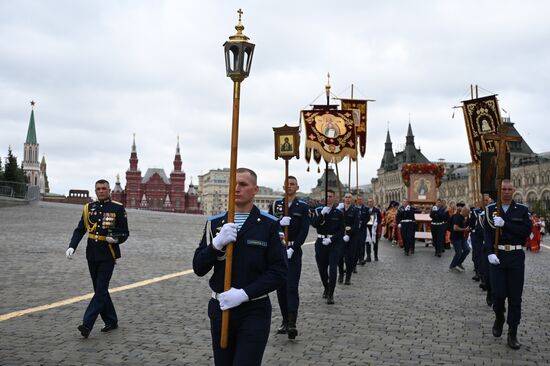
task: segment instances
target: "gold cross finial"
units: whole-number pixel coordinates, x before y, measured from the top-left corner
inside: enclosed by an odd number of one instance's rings
[[[241,17],[243,13],[242,9],[239,8],[237,12],[239,15],[239,24],[241,21]]]
[[[327,98],[327,104],[329,103],[328,100],[328,99],[330,95],[330,87],[331,89],[330,80],[330,73],[327,73],[327,83],[325,87],[326,94]]]

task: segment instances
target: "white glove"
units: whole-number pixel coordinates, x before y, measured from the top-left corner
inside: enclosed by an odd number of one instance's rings
[[[410,209],[410,205],[407,205],[405,209],[405,211],[409,211]]]
[[[279,222],[281,226],[289,226],[291,221],[291,217],[287,216],[285,216],[281,218],[280,222]]]
[[[322,240],[322,244],[326,246],[327,245],[331,244],[331,242],[332,242],[330,238],[323,238]]]
[[[219,294],[218,298],[220,305],[220,310],[225,310],[233,308],[245,302],[249,301],[249,297],[243,289],[236,289],[232,287],[227,291]]]
[[[219,233],[214,238],[212,243],[215,249],[222,251],[226,245],[230,243],[235,241],[237,237],[237,226],[233,223],[225,223]]]
[[[438,210],[437,206],[434,205],[432,208],[432,211],[437,211]]]
[[[327,214],[331,211],[331,207],[327,206],[326,206],[321,210],[321,214],[323,215]]]
[[[495,216],[494,219],[494,225],[498,227],[503,227],[505,223],[505,222],[501,217],[497,216]]]
[[[339,203],[337,207],[337,209],[343,211],[344,209],[344,203]]]
[[[74,249],[72,248],[68,248],[66,251],[66,258],[68,259],[72,259],[72,257],[74,253]]]
[[[398,228],[401,228],[401,224],[398,224]]]
[[[292,255],[293,255],[294,251],[292,248],[288,248],[287,251],[287,255],[288,259],[291,259]]]
[[[350,238],[349,235],[344,235],[343,237],[343,241],[345,242],[349,242]]]
[[[110,237],[106,237],[106,241],[110,244],[114,244],[118,243],[118,239],[117,239]]]
[[[498,258],[495,254],[489,254],[488,256],[488,260],[491,264],[495,265],[499,265],[500,263],[499,259]]]

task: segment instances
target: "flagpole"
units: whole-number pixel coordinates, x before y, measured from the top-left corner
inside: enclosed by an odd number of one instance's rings
[[[326,164],[325,167],[325,206],[329,205],[328,204],[328,183],[329,185],[328,174],[329,162],[325,159],[324,159]],[[330,105],[330,87],[331,89],[330,82],[330,73],[327,73],[327,83],[325,87],[326,98],[327,108],[328,109]]]

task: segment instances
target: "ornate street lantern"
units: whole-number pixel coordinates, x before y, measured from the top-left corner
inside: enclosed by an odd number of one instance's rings
[[[241,22],[241,17],[243,13],[241,9],[238,10],[239,17],[238,24],[234,27],[237,31],[235,35],[230,36],[228,41],[224,42],[224,47],[226,70],[227,76],[231,78],[234,82],[242,82],[249,74],[253,56],[255,45],[249,41],[249,37],[243,34],[244,27]]]

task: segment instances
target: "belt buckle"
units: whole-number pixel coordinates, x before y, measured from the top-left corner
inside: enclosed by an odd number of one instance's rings
[[[511,245],[510,244],[506,244],[505,247],[505,251],[511,251]]]

